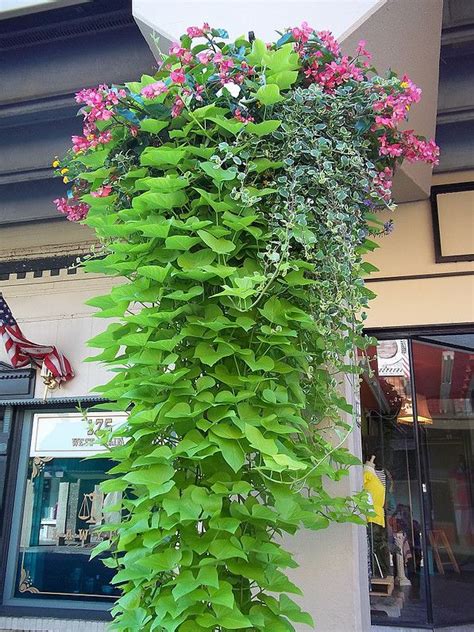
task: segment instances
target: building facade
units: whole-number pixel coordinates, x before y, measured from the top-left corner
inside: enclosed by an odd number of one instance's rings
[[[348,446],[368,464],[354,469],[337,490],[341,495],[372,484],[383,488],[380,520],[365,527],[336,524],[324,532],[303,532],[287,541],[301,566],[292,575],[305,592],[301,604],[312,613],[320,632],[365,632],[386,629],[440,629],[474,623],[474,517],[473,513],[474,427],[474,7],[469,0],[445,0],[442,14],[439,0],[399,0],[366,3],[371,19],[362,20],[343,38],[348,47],[363,37],[383,68],[385,55],[399,63],[425,91],[424,117],[411,123],[429,136],[437,116],[436,138],[441,147],[441,162],[434,174],[408,170],[398,174],[396,228],[370,260],[380,269],[366,281],[376,294],[366,328],[379,341],[370,352],[360,396],[360,419]],[[71,135],[80,131],[73,94],[82,87],[132,80],[144,73],[152,74],[156,62],[145,38],[154,30],[144,3],[134,3],[138,26],[127,0],[97,0],[93,2],[64,2],[55,8],[39,6],[0,16],[0,48],[2,52],[0,111],[0,288],[27,338],[56,346],[67,355],[76,372],[75,379],[47,394],[39,371],[12,369],[2,347],[0,357],[0,630],[59,630],[104,629],[117,591],[110,582],[112,572],[97,559],[89,561],[90,550],[97,542],[93,527],[113,513],[116,496],[99,492],[98,484],[107,477],[108,464],[104,459],[82,460],[93,451],[82,411],[97,401],[92,388],[108,379],[100,365],[84,362],[89,353],[86,341],[104,328],[84,301],[111,289],[111,279],[84,273],[77,262],[95,246],[92,233],[59,217],[50,200],[62,194],[62,184],[52,178],[51,159],[67,150]],[[101,428],[119,422],[121,418],[105,410],[89,415],[89,423]],[[379,43],[382,25],[391,23],[394,42]],[[405,24],[403,34],[396,25],[401,6]],[[420,54],[409,48],[416,41]]]

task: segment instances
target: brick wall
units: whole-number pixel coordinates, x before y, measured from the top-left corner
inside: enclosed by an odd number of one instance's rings
[[[43,632],[84,632],[84,628],[89,632],[105,632],[107,623],[98,621],[70,620],[47,618],[23,617],[0,617],[0,632],[30,632],[34,631]]]

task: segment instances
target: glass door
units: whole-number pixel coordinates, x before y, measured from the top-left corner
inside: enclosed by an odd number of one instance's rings
[[[416,430],[413,417],[412,380],[409,351],[409,341],[405,339],[380,340],[377,345],[367,350],[364,375],[361,387],[361,423],[364,466],[364,487],[372,501],[375,515],[368,518],[367,533],[371,615],[373,623],[412,624],[418,625],[427,623],[427,591],[422,527],[424,520],[421,495],[420,466]]]
[[[474,336],[455,336],[433,337],[426,341],[412,341],[416,404],[413,408],[417,417],[424,474],[425,518],[425,535],[428,555],[426,560],[430,584],[433,621],[435,625],[444,625],[474,621],[474,521],[473,517],[474,425]]]

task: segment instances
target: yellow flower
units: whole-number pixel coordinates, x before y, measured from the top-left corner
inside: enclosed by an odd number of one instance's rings
[[[66,176],[64,177],[63,178],[63,183],[67,184],[69,182],[69,178]]]
[[[60,164],[59,160],[56,158],[52,163],[52,167],[55,168],[59,166]]]
[[[69,172],[69,169],[67,168],[62,168],[60,171],[61,174],[64,175]]]
[[[408,82],[404,81],[405,82],[401,82],[400,86],[404,89],[408,88],[409,86]]]

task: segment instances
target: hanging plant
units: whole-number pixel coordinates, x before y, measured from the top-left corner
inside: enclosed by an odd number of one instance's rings
[[[421,93],[407,78],[381,77],[373,71],[362,41],[353,59],[341,54],[337,41],[327,32],[316,32],[305,24],[285,32],[275,44],[244,40],[225,44],[226,31],[192,27],[164,58],[156,75],[121,87],[81,90],[76,98],[83,106],[84,136],[74,138],[71,152],[54,166],[71,187],[66,198],[55,201],[60,211],[94,229],[103,246],[103,257],[88,261],[85,269],[118,278],[111,292],[88,302],[114,322],[90,344],[103,350],[96,358],[116,373],[108,384],[97,389],[118,410],[129,410],[128,423],[114,434],[129,438],[125,446],[110,449],[115,478],[103,483],[103,491],[121,493],[122,523],[103,527],[113,534],[94,551],[111,553],[105,564],[117,570],[114,582],[124,591],[114,608],[114,629],[123,631],[294,630],[292,622],[313,623],[288,595],[301,593],[284,572],[297,564],[282,546],[280,536],[302,528],[323,529],[334,521],[363,523],[368,506],[364,493],[339,498],[326,491],[326,479],[339,480],[357,460],[342,446],[353,426],[352,408],[344,396],[344,379],[358,387],[358,368],[354,348],[366,346],[363,330],[364,313],[372,294],[364,285],[364,276],[375,268],[362,260],[365,253],[377,247],[370,237],[392,229],[379,221],[375,211],[389,206],[393,168],[403,160],[437,162],[437,145],[397,127]]]

